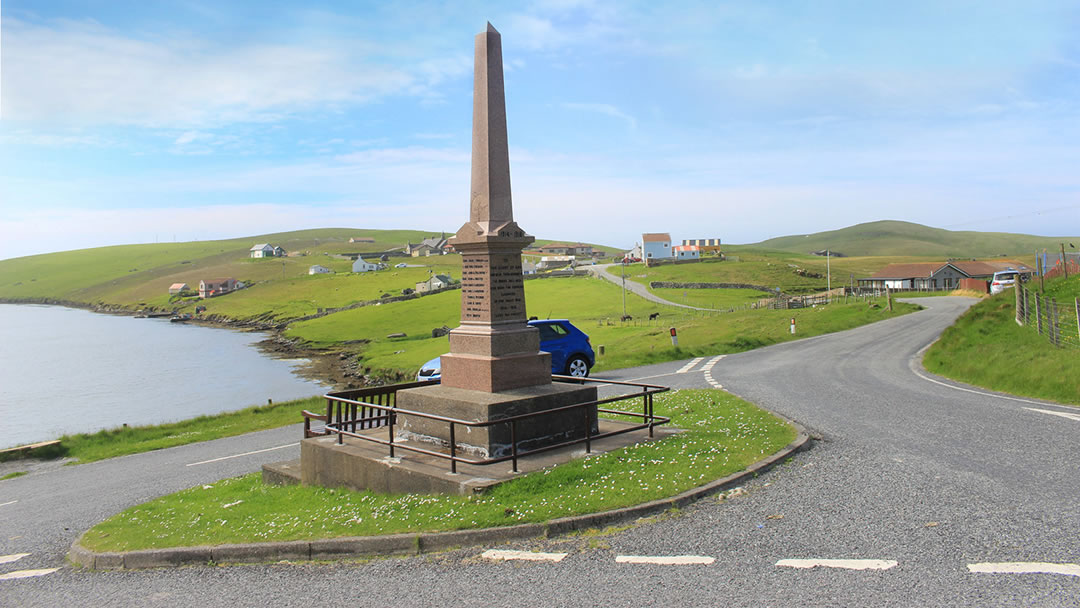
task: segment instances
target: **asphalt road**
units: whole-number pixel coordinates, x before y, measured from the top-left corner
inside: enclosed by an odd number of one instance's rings
[[[625,282],[625,288],[647,300],[657,303],[665,305],[694,310],[710,311],[714,309],[696,307],[671,301],[661,298],[650,292],[646,286],[628,279]],[[619,264],[600,264],[600,265],[581,266],[596,277],[605,279],[619,286],[623,286],[624,282],[621,275],[617,275],[610,271],[610,268],[619,266]]]
[[[331,564],[283,564],[125,572],[88,572],[64,566],[63,554],[76,534],[122,508],[174,490],[257,469],[261,463],[291,457],[294,446],[187,467],[206,460],[289,444],[300,434],[296,429],[285,429],[29,475],[0,483],[0,554],[31,554],[0,566],[0,605],[203,606],[231,605],[528,606],[792,606],[1079,606],[1080,590],[1080,409],[992,394],[930,376],[918,364],[918,354],[972,302],[957,298],[921,299],[927,310],[849,331],[732,355],[625,370],[604,377],[644,379],[677,387],[720,386],[804,425],[820,438],[815,447],[746,485],[744,494],[724,500],[706,499],[678,513],[610,534],[531,541],[500,548],[568,554],[559,562],[496,561],[482,558],[483,546],[436,555]],[[682,557],[697,564],[625,563],[628,556]],[[32,579],[2,580],[3,573],[36,568],[60,568]],[[790,567],[818,563],[781,560],[853,560],[812,568]],[[1010,573],[1006,570],[1056,570],[1062,573]]]

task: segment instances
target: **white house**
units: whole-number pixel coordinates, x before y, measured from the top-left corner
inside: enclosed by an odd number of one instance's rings
[[[254,245],[250,250],[250,258],[260,258],[273,257],[275,254],[275,249],[272,245],[263,243]]]
[[[366,261],[362,258],[358,258],[352,265],[352,272],[372,272],[379,269],[378,265]]]
[[[442,289],[452,284],[453,280],[449,275],[438,274],[431,277],[426,281],[417,283],[415,285],[415,291],[418,293],[423,293]]]
[[[189,290],[189,286],[185,283],[175,283],[170,286],[169,290],[169,294],[174,295],[180,294],[181,292]]]
[[[309,275],[320,274],[328,274],[333,272],[332,270],[323,266],[319,265],[313,265],[309,267],[308,273]]]
[[[533,275],[537,273],[537,264],[534,263],[528,260],[523,259],[522,264],[522,275]]]
[[[700,247],[696,245],[682,245],[673,247],[672,250],[674,256],[677,261],[700,260]]]
[[[669,233],[644,233],[642,236],[642,248],[644,255],[643,259],[647,262],[651,259],[669,259],[673,258],[671,246],[672,241]]]

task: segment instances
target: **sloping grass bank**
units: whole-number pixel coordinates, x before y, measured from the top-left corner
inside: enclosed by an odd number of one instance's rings
[[[620,508],[674,495],[735,472],[784,447],[796,437],[795,429],[776,417],[728,393],[715,390],[683,390],[657,396],[656,412],[673,417],[673,424],[687,431],[662,440],[636,445],[531,474],[506,483],[481,496],[389,495],[305,486],[267,486],[254,474],[192,488],[129,509],[88,530],[81,543],[94,551],[122,551],[140,549],[270,541],[282,541],[505,526]]]
[[[1050,400],[1068,404],[1080,405],[1080,357],[1076,351],[1057,348],[1030,328],[1015,324],[1015,295],[1011,289],[977,304],[956,321],[926,353],[924,364],[929,371],[960,381],[1007,393]],[[1080,277],[1070,277],[1069,281],[1060,280],[1047,285],[1047,292],[1061,298],[1073,298],[1080,290]]]
[[[62,436],[60,445],[34,451],[25,455],[37,458],[70,457],[81,463],[227,437],[294,424],[302,421],[301,412],[305,409],[316,411],[326,403],[320,396],[268,405],[249,407],[244,409],[220,414],[200,416],[192,419],[167,424],[108,429],[96,432]]]

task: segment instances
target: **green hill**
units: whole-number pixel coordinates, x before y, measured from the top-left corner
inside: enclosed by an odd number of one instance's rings
[[[301,309],[337,306],[359,299],[377,298],[382,293],[412,286],[427,277],[427,269],[402,269],[394,285],[367,280],[364,288],[350,284],[347,288],[324,277],[308,277],[308,267],[318,263],[341,273],[348,273],[352,258],[359,254],[382,252],[440,234],[435,231],[326,228],[259,235],[225,240],[126,245],[68,251],[0,260],[0,300],[15,301],[48,300],[138,308],[144,305],[165,307],[169,302],[167,288],[174,283],[186,283],[194,289],[202,279],[230,277],[265,290],[268,283],[276,283],[280,292],[287,283],[288,298],[301,298],[305,304]],[[457,279],[460,275],[460,256],[440,256],[436,258],[421,258],[420,262],[439,272],[451,272]],[[268,243],[282,247],[291,255],[284,258],[251,259],[248,250],[256,243]],[[318,291],[317,285],[339,293],[324,301],[304,289]],[[245,290],[245,295],[231,298],[228,302],[235,306],[237,301],[264,294],[259,290]],[[354,236],[375,241],[349,243]],[[264,307],[281,303],[272,297]]]
[[[805,235],[797,235],[774,238],[753,245],[757,247],[805,254],[809,252],[827,249],[849,256],[933,256],[949,258],[961,258],[1029,255],[1038,250],[1059,248],[1062,242],[1078,243],[1080,237],[1043,237],[1023,234],[945,230],[902,221],[887,220],[861,224],[837,230]]]

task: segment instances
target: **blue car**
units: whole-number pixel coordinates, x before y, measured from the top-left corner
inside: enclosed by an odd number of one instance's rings
[[[551,353],[552,373],[558,375],[566,375],[578,377],[587,377],[591,368],[595,363],[595,355],[587,335],[564,319],[549,319],[545,320],[531,320],[527,323],[540,331],[540,350]],[[441,379],[441,358],[437,357],[424,364],[417,376],[418,381]]]

